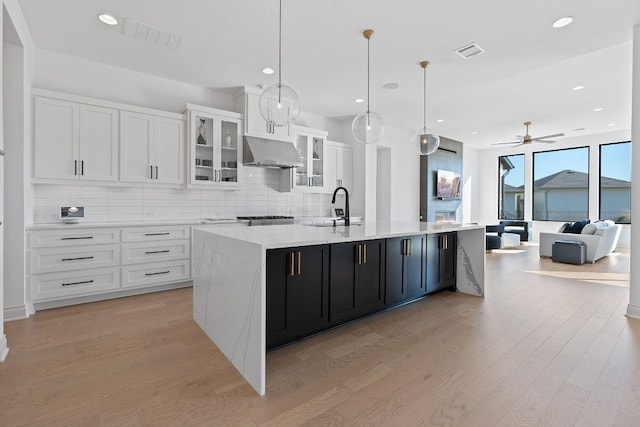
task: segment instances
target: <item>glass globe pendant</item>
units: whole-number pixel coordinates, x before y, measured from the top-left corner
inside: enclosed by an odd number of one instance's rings
[[[429,65],[429,61],[422,61],[419,65],[423,68],[424,76],[424,86],[423,109],[423,126],[414,132],[411,139],[412,148],[420,155],[429,155],[435,152],[439,146],[440,142],[440,137],[436,132],[426,127],[426,69]]]
[[[300,102],[297,93],[289,86],[282,84],[281,74],[282,66],[282,0],[279,1],[279,52],[278,83],[267,87],[263,91],[260,97],[259,104],[259,110],[261,115],[268,124],[268,127],[278,126],[280,127],[289,125],[297,118],[300,112]]]
[[[367,41],[367,109],[355,117],[352,123],[352,133],[354,137],[358,142],[370,144],[375,143],[381,139],[384,133],[384,122],[380,114],[370,110],[370,48],[369,50],[370,40],[374,34],[374,30],[369,29],[362,32]]]

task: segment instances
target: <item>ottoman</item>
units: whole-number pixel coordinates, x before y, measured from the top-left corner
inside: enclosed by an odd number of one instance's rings
[[[521,235],[512,233],[505,232],[501,234],[502,243],[502,247],[516,247],[520,246],[520,236]]]
[[[552,248],[552,261],[555,262],[581,265],[585,263],[586,259],[586,247],[585,243],[577,241],[572,241],[558,240],[553,243]]]

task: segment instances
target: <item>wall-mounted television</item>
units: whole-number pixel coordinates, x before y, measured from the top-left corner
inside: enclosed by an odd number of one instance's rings
[[[437,170],[436,197],[443,199],[452,199],[459,198],[460,186],[460,174],[456,172],[444,170]]]

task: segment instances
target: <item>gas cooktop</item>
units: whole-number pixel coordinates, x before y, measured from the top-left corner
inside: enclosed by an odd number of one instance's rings
[[[294,216],[269,215],[270,216],[237,216],[238,221],[248,221],[248,225],[263,225],[286,224],[294,224]]]

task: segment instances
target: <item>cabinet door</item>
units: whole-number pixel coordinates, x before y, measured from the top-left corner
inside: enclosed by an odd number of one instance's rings
[[[326,192],[325,185],[325,135],[309,133],[302,131],[294,131],[294,144],[300,156],[304,166],[293,168],[293,188],[297,190],[312,192]]]
[[[268,250],[266,271],[267,283],[267,348],[272,348],[325,329],[329,326],[328,319],[328,274],[329,268],[328,245]]]
[[[432,234],[427,236],[426,262],[425,266],[426,270],[427,292],[429,293],[450,287],[455,285],[456,277],[456,233],[443,233],[441,234]]]
[[[153,170],[150,162],[149,155],[154,137],[153,116],[125,111],[121,111],[120,120],[121,124],[120,135],[120,177],[122,181],[143,182],[151,182]]]
[[[36,97],[35,102],[34,156],[34,178],[71,179],[78,179],[79,143],[79,104],[55,99]]]
[[[338,153],[339,149],[337,145],[331,144],[325,144],[325,185],[328,190],[334,189],[341,185],[339,183],[338,172]]]
[[[342,323],[376,311],[383,307],[384,301],[385,255],[384,240],[371,240],[369,241],[331,244],[330,296],[330,320],[332,324]]]
[[[118,181],[118,111],[113,109],[80,104],[80,159],[79,174],[82,179],[109,181]]]
[[[160,117],[155,117],[154,120],[153,144],[151,144],[150,165],[153,166],[153,178],[156,183],[179,184],[184,183],[184,157],[183,159],[185,135],[184,134],[184,121],[175,119]]]
[[[414,236],[406,239],[406,247],[405,252],[409,252],[404,256],[405,276],[408,299],[418,298],[426,294],[426,284],[424,278],[424,256],[426,236]]]
[[[290,126],[279,127],[275,126],[269,127],[264,119],[261,115],[259,109],[259,104],[260,94],[246,93],[245,122],[245,133],[253,136],[257,136],[267,138],[272,138],[291,141]]]
[[[386,240],[386,275],[385,298],[385,305],[394,305],[403,302],[407,299],[407,291],[405,281],[405,265],[404,261],[406,244],[404,238],[394,238]]]

